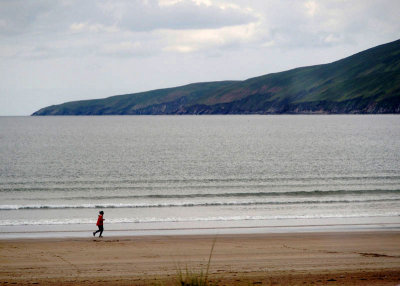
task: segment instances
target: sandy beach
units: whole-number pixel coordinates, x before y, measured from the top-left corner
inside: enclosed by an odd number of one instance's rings
[[[309,233],[217,235],[210,267],[210,280],[217,285],[400,285],[400,231],[385,232]],[[177,269],[205,270],[212,244],[216,236],[142,236],[140,237],[125,237],[74,239],[17,239],[0,241],[0,285],[133,285],[173,285],[177,276]]]

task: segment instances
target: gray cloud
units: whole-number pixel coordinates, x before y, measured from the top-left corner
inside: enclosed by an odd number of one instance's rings
[[[176,30],[187,29],[209,29],[218,28],[226,26],[240,25],[249,23],[256,20],[254,16],[237,9],[228,8],[222,9],[216,6],[197,5],[193,2],[189,1],[185,1],[169,6],[160,6],[157,1],[148,1],[146,5],[141,1],[134,1],[123,7],[123,11],[119,14],[122,16],[119,22],[121,26],[132,31],[146,31],[158,29],[172,29]]]
[[[400,2],[388,0],[376,1],[372,0],[358,1],[327,0],[323,1],[310,0],[298,1],[287,0],[289,1],[262,1],[255,3],[256,10],[262,15],[262,22],[263,30],[269,32],[264,40],[273,42],[278,46],[291,48],[325,46],[333,46],[345,44],[353,44],[360,41],[364,41],[363,37],[368,37],[373,33],[375,37],[387,38],[394,37],[388,35],[395,35],[400,36],[400,25],[400,21],[397,20],[400,9]]]
[[[216,6],[199,5],[191,1],[183,1],[173,5],[162,6],[155,0],[131,0],[97,1],[93,0],[81,1],[64,1],[42,0],[33,1],[13,0],[3,0],[0,4],[0,33],[12,35],[29,32],[40,33],[60,31],[69,27],[74,24],[88,23],[94,26],[114,26],[131,31],[148,31],[160,29],[197,29],[214,28],[244,24],[255,20],[251,14],[237,9],[228,8],[222,9]]]
[[[51,8],[43,1],[34,1],[12,0],[5,0],[0,3],[0,33],[4,35],[14,36],[23,33],[32,28],[39,17]]]
[[[216,29],[238,25],[248,24],[257,19],[251,13],[236,8],[199,4],[189,0],[178,2],[173,5],[161,5],[155,0],[136,0],[128,1],[124,0],[102,1],[89,0],[85,1],[69,0],[60,1],[46,0],[29,1],[15,0],[7,0],[0,3],[0,33],[3,37],[0,41],[0,57],[6,58],[15,57],[38,59],[61,57],[87,56],[91,54],[122,57],[133,56],[149,56],[163,51],[168,41],[166,37],[155,31],[166,30],[193,30]]]

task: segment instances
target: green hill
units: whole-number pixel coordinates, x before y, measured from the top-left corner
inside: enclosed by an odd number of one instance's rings
[[[224,81],[218,82],[196,83],[174,88],[162,89],[138,93],[114,96],[103,99],[76,101],[45,107],[32,115],[127,115],[150,114],[271,114],[294,113],[400,113],[400,40],[375,47],[335,62],[328,64],[297,68],[292,70],[260,76],[242,81]]]

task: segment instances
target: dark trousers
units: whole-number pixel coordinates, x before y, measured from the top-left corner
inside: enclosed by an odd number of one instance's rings
[[[104,229],[103,230],[103,225],[99,225],[98,227],[99,229],[98,230],[94,232],[94,235],[98,233],[99,232],[100,232],[99,237],[101,237]]]

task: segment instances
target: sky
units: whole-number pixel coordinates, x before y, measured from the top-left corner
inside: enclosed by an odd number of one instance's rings
[[[0,116],[11,115],[29,115],[40,108],[69,101],[98,98],[182,85],[195,82],[227,80],[240,80],[293,68],[331,62],[375,46],[400,39],[400,0],[231,0],[126,0],[0,0]]]

